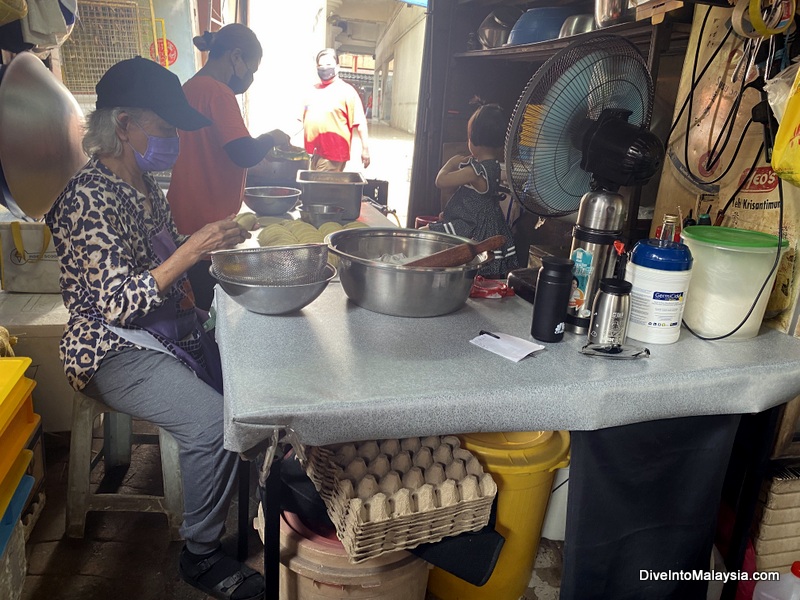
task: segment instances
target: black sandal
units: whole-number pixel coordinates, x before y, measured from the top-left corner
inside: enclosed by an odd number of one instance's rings
[[[184,547],[181,553],[181,558],[179,562],[179,572],[183,580],[194,587],[219,600],[231,600],[237,589],[241,587],[244,582],[253,578],[261,579],[260,590],[253,594],[235,599],[238,600],[258,600],[264,596],[264,586],[263,575],[228,556],[219,548],[211,555],[196,562],[187,555],[187,551]],[[221,560],[228,560],[238,565],[238,569],[222,579],[214,583],[202,580]]]

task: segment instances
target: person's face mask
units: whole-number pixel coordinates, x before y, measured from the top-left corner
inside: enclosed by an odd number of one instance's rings
[[[325,67],[321,66],[317,68],[318,77],[324,82],[332,80],[336,74],[335,67]]]
[[[141,171],[163,171],[171,169],[174,165],[177,159],[179,152],[179,138],[177,135],[172,137],[163,137],[153,136],[147,133],[137,121],[132,121],[144,132],[147,137],[148,143],[144,154],[140,154],[133,146],[129,144],[133,150],[136,162]]]
[[[236,95],[245,93],[253,83],[254,79],[254,75],[243,61],[241,61],[244,66],[244,73],[241,77],[236,74],[236,69],[235,65],[233,74],[229,80],[228,85]]]

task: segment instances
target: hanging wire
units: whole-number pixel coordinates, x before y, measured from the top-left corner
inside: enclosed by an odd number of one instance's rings
[[[723,172],[717,177],[711,180],[702,182],[707,185],[715,184],[724,178],[728,174],[735,163],[746,135],[749,128],[754,122],[751,117],[746,124],[740,136],[730,162]]]
[[[689,136],[691,128],[692,120],[693,97],[696,86],[693,86],[688,98],[688,106],[687,123],[684,142],[684,165],[689,176],[696,183],[705,184],[702,178],[696,175],[691,168],[689,158]],[[716,147],[729,121],[731,122],[731,132],[732,130],[733,122],[742,98],[747,75],[747,70],[743,75],[741,80],[740,89],[715,143],[714,146]],[[707,21],[712,9],[709,7],[702,23],[698,39],[698,44],[693,62],[692,81],[697,81],[700,79],[696,75],[700,44],[699,42],[702,38]],[[720,156],[724,150],[730,137],[730,132],[726,138],[726,145],[719,149]],[[746,63],[747,55],[744,51],[740,64]],[[713,154],[713,149],[710,154]],[[721,48],[722,44],[718,47]]]
[[[739,79],[739,71],[744,68],[741,78],[739,91],[713,143],[708,151],[704,167],[710,172],[719,162],[729,145],[742,102],[744,93],[748,87],[753,87],[752,83],[746,83],[748,75],[752,69],[763,38],[759,38],[756,42],[749,38],[742,49],[742,55],[732,77],[732,81]],[[673,123],[668,136],[667,144],[685,109],[688,104],[689,110],[684,141],[684,162],[689,177],[697,184],[708,185],[716,183],[726,176],[736,161],[747,131],[752,123],[752,119],[748,120],[740,136],[728,165],[722,174],[711,180],[703,179],[694,173],[691,168],[688,154],[689,140],[689,132],[691,128],[693,96],[700,81],[733,30],[729,26],[725,35],[698,76],[694,77],[699,59],[699,43],[696,49],[693,64],[693,82],[690,90]],[[777,44],[774,36],[769,36],[769,46],[764,71],[764,80],[773,72]],[[774,4],[764,18],[769,23],[776,23],[780,18],[780,13]],[[699,37],[701,39],[711,10],[710,6],[702,22]],[[788,51],[788,38],[790,34],[786,35],[782,60],[787,61]],[[724,84],[722,79],[711,102],[716,99],[716,95],[721,91]]]
[[[680,119],[699,83],[723,47],[728,38],[733,31],[732,27],[729,26],[720,43],[709,58],[699,75],[695,79],[693,71],[693,83],[677,115],[670,128],[665,145],[669,143],[671,136],[680,120]],[[710,6],[701,25],[700,35],[701,37],[711,10]],[[695,51],[694,61],[695,69],[699,58],[700,48],[699,43]]]
[[[716,165],[726,149],[733,131],[745,89],[745,77],[742,77],[739,91],[711,148],[708,153],[708,157],[706,160],[706,170],[709,171]],[[718,147],[724,133],[725,139],[721,147]],[[688,146],[688,134],[686,140],[686,146]]]

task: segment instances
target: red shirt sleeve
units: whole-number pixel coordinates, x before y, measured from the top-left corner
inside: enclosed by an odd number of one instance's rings
[[[200,111],[214,121],[211,126],[215,140],[221,147],[232,141],[245,137],[251,136],[244,122],[239,105],[232,90],[225,85],[210,78],[202,78],[201,83],[206,87],[216,87],[216,90],[208,90],[209,93],[204,94],[203,100],[205,105]]]

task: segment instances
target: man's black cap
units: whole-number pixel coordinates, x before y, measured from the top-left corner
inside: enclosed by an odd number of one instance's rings
[[[136,57],[116,63],[104,74],[96,86],[97,99],[96,108],[134,107],[151,110],[168,123],[180,130],[193,131],[212,124],[210,120],[190,106],[183,91],[178,77],[156,62],[140,57]]]

